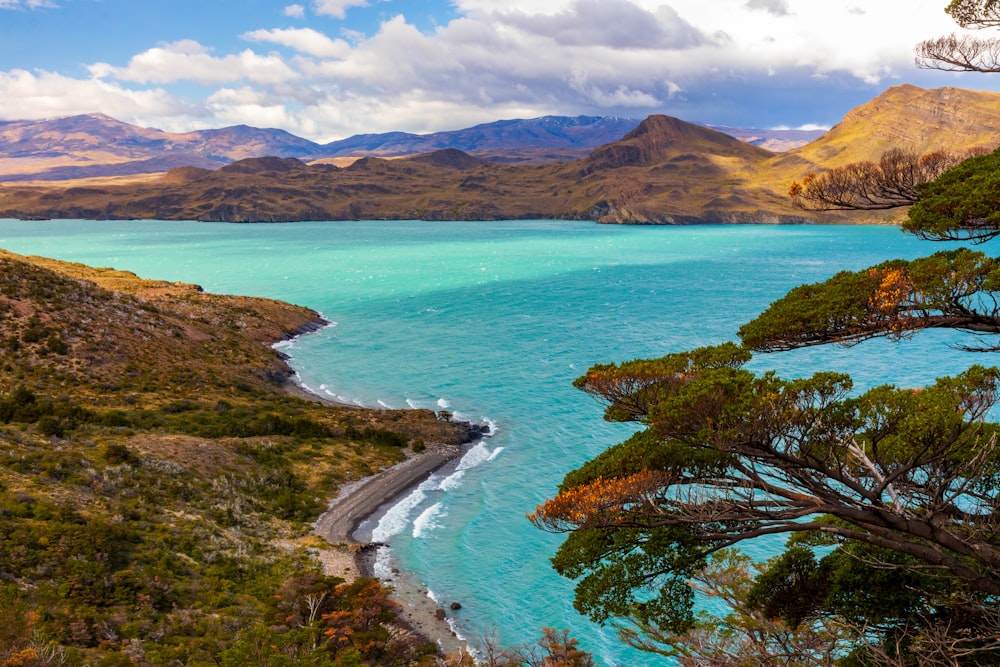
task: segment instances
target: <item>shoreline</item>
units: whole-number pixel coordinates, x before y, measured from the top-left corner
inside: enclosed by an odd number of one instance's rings
[[[392,505],[442,467],[457,460],[461,455],[460,447],[437,446],[415,455],[388,469],[345,486],[339,495],[330,502],[326,511],[314,522],[314,532],[334,545],[343,545],[341,551],[350,554],[356,578],[375,578],[374,564],[377,550],[390,545],[379,543],[364,543],[354,539],[354,533],[362,522],[379,514],[382,509]],[[390,597],[401,605],[400,620],[418,634],[435,643],[444,651],[449,653],[464,650],[467,644],[457,637],[446,620],[447,611],[430,597],[427,588],[410,574],[394,570],[392,578],[382,581],[392,589]],[[337,576],[345,577],[340,572],[331,572]]]
[[[460,445],[429,445],[423,453],[409,453],[404,461],[373,475],[345,484],[313,524],[313,532],[330,543],[331,548],[321,551],[318,555],[326,573],[350,581],[356,578],[375,578],[374,566],[377,549],[390,546],[385,544],[359,542],[353,535],[362,522],[379,514],[381,510],[392,505],[441,468],[460,459],[463,453]],[[399,617],[403,624],[449,653],[467,651],[467,643],[457,637],[446,619],[447,611],[430,597],[428,589],[411,575],[393,569],[393,577],[382,582],[392,589],[391,596],[402,608]],[[340,402],[315,393],[300,383],[294,371],[284,382],[285,391],[300,398],[340,408],[364,409],[357,405]],[[486,435],[470,427],[470,436]]]

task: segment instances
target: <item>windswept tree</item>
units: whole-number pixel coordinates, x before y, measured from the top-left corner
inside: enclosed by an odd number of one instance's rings
[[[801,182],[795,181],[788,191],[794,205],[801,209],[817,211],[844,210],[884,210],[912,205],[921,198],[921,186],[937,178],[969,157],[982,152],[976,150],[961,152],[937,151],[921,154],[900,149],[891,149],[883,154],[878,162],[865,161],[853,163],[818,174],[810,173]]]
[[[953,34],[924,41],[917,45],[915,51],[917,67],[947,71],[1000,72],[1000,39],[994,37],[984,38],[973,35]],[[979,29],[1000,27],[1000,0],[953,0],[945,10],[961,28]]]
[[[556,496],[537,508],[530,519],[542,529],[569,534],[552,561],[557,572],[576,580],[575,607],[597,621],[616,623],[627,641],[639,647],[720,666],[743,664],[733,654],[776,654],[779,645],[796,646],[791,664],[1000,665],[1000,427],[988,418],[1000,399],[1000,369],[978,366],[920,389],[883,385],[857,395],[849,375],[827,372],[794,381],[745,369],[751,354],[834,343],[848,345],[874,338],[900,339],[934,327],[968,333],[967,350],[1000,351],[1000,262],[966,247],[911,261],[896,260],[794,289],[739,331],[743,345],[731,343],[653,359],[594,366],[575,385],[605,403],[605,419],[641,424],[640,432],[567,475]],[[994,200],[997,153],[970,159],[926,184],[914,183],[917,198],[904,229],[925,238],[985,241],[1000,233]],[[785,550],[760,573],[729,592],[736,610],[726,623],[712,625],[696,615],[691,581],[705,582],[719,554],[757,539],[785,540]]]

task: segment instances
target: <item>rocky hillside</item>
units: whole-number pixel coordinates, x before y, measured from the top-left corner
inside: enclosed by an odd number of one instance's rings
[[[347,650],[355,664],[376,664],[391,649],[405,665],[434,650],[397,623],[398,609],[375,582],[343,586],[343,580],[322,571],[316,557],[333,547],[311,535],[311,525],[339,484],[401,459],[405,446],[462,441],[465,431],[425,411],[392,412],[330,407],[295,398],[282,389],[289,370],[269,343],[318,323],[313,311],[269,300],[206,294],[193,285],[141,280],[130,273],[0,253],[0,535],[0,665],[69,665],[266,664],[260,650],[316,652],[312,664],[333,664],[339,651]],[[289,633],[288,621],[309,613],[302,603],[309,596],[323,597],[310,632]]]
[[[921,153],[937,150],[981,147],[993,150],[1000,142],[1000,93],[950,88],[924,89],[909,85],[901,85],[890,89],[870,102],[854,109],[839,123],[817,140],[788,152],[788,158],[804,160],[828,168],[875,157],[892,148],[903,148]]]

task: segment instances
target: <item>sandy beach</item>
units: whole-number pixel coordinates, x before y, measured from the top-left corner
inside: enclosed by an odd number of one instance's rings
[[[380,546],[360,543],[352,537],[359,524],[418,485],[438,469],[461,456],[461,448],[457,446],[429,445],[425,451],[411,456],[404,461],[375,475],[345,485],[314,524],[314,532],[328,541],[332,546],[317,553],[326,574],[353,581],[356,577],[372,577],[375,551]],[[393,579],[385,583],[393,588],[393,598],[403,606],[402,618],[417,632],[435,642],[447,653],[462,650],[466,644],[454,635],[447,621],[441,616],[455,613],[436,604],[422,584],[404,573],[394,573]],[[304,399],[346,407],[358,407],[341,404],[318,395],[290,379],[285,385],[286,390]]]
[[[358,524],[395,499],[400,497],[444,465],[460,456],[460,447],[430,447],[427,451],[416,455],[378,474],[348,485],[330,504],[314,525],[315,532],[336,547],[319,555],[326,573],[348,579],[373,576],[373,562],[377,545],[366,545],[355,540],[353,534]],[[435,642],[446,652],[459,651],[465,644],[456,637],[445,619],[440,614],[451,614],[428,596],[427,589],[404,573],[397,573],[387,584],[393,588],[393,598],[404,607],[402,618],[415,630]]]

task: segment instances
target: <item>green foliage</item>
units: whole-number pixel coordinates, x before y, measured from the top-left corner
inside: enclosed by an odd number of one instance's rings
[[[693,620],[693,594],[687,583],[687,578],[703,564],[701,550],[685,531],[667,528],[589,529],[571,533],[552,560],[554,569],[563,576],[579,580],[575,589],[574,606],[579,612],[602,624],[613,617],[629,617],[644,623],[654,622],[675,632],[683,632]]]
[[[69,431],[74,429],[82,422],[92,421],[95,417],[93,413],[67,400],[55,401],[39,397],[29,389],[20,387],[9,395],[0,400],[0,420],[4,423],[37,423],[39,431],[46,436],[63,437]]]
[[[949,170],[933,181],[919,186],[920,199],[910,210],[902,229],[924,238],[937,240],[969,238],[978,241],[988,240],[996,235],[1000,226],[1000,150],[990,154],[974,157]]]
[[[801,545],[788,549],[769,563],[766,571],[757,577],[748,593],[746,601],[748,608],[761,611],[767,619],[780,618],[793,629],[814,616],[819,606],[818,601],[824,599],[828,586],[828,577],[817,562],[812,550]]]
[[[732,343],[726,343],[718,346],[700,348],[687,353],[674,354],[652,360],[635,360],[619,364],[609,364],[595,365],[583,376],[574,381],[574,386],[608,404],[605,414],[605,420],[615,422],[644,421],[662,393],[681,380],[693,367],[704,370],[738,368],[749,360],[751,353]]]
[[[868,305],[879,285],[877,278],[868,272],[848,272],[844,271],[824,282],[796,287],[785,296],[770,305],[761,316],[740,328],[739,336],[748,348],[759,350],[783,349],[799,345],[811,344],[814,340],[832,332],[839,336],[861,329],[867,321]]]
[[[111,443],[106,446],[102,453],[102,458],[107,462],[113,465],[127,464],[133,464],[138,463],[138,458],[129,448],[122,444],[118,443]]]
[[[739,335],[748,348],[760,351],[778,351],[831,343],[852,344],[877,337],[901,338],[923,328],[946,327],[982,333],[1000,332],[1000,311],[997,311],[995,290],[1000,286],[1000,263],[995,259],[967,249],[958,249],[911,261],[894,260],[857,272],[841,272],[825,282],[797,287],[771,305],[756,319],[740,328]]]
[[[767,568],[744,598],[746,608],[795,630],[829,614],[880,633],[907,632],[929,623],[927,612],[952,594],[968,602],[1000,593],[992,557],[997,548],[992,509],[1000,499],[1000,455],[996,447],[998,425],[982,421],[1000,398],[1000,370],[977,366],[918,391],[882,386],[852,397],[849,376],[822,372],[809,378],[783,380],[770,373],[757,376],[736,364],[698,363],[680,354],[662,360],[593,369],[580,384],[591,390],[610,373],[615,375],[614,392],[603,393],[617,404],[639,405],[622,387],[629,386],[648,402],[655,385],[655,400],[644,407],[646,428],[567,476],[558,494],[531,517],[541,528],[572,531],[552,562],[558,573],[577,580],[575,607],[600,623],[616,619],[663,634],[683,634],[697,628],[688,581],[705,565],[704,557],[722,547],[781,532],[825,536],[833,550],[819,561],[802,537]],[[623,383],[623,368],[669,368],[673,373],[653,381]]]
[[[359,430],[350,425],[345,432],[345,437],[352,440],[363,440],[374,444],[401,448],[406,446],[409,440],[405,435],[387,429],[370,427]]]

